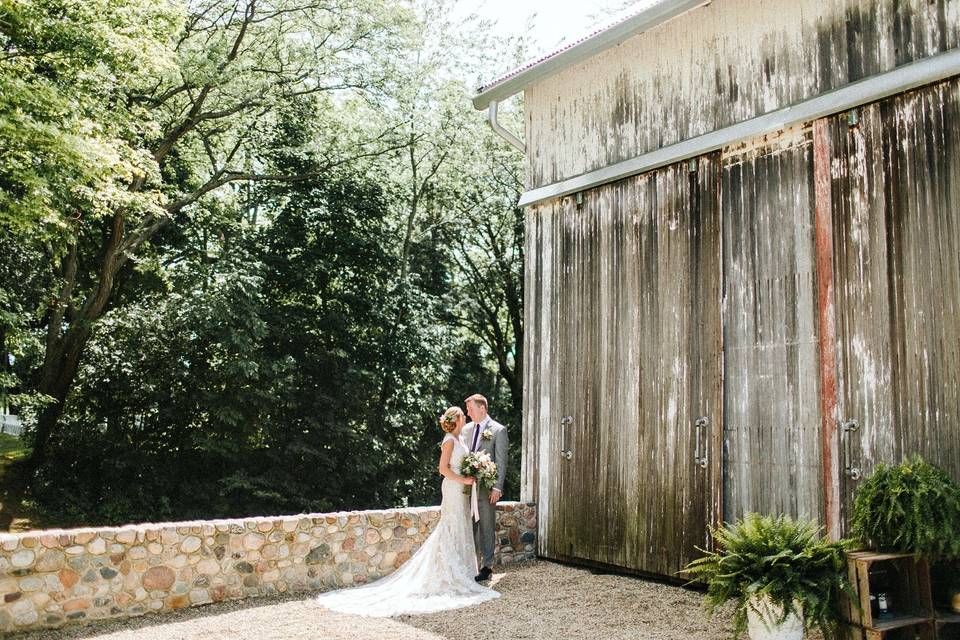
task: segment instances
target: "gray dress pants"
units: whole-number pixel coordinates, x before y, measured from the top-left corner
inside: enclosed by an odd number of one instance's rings
[[[478,501],[479,521],[473,521],[475,546],[480,560],[480,567],[493,567],[496,539],[496,506],[490,503],[490,490],[484,489],[478,489]]]

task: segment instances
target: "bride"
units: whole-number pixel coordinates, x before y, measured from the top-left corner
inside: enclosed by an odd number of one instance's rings
[[[463,411],[457,407],[450,407],[441,418],[440,426],[446,433],[442,441],[439,471],[443,477],[442,486],[441,516],[435,530],[417,552],[395,572],[372,584],[325,593],[317,598],[318,603],[334,611],[381,617],[403,614],[419,614],[474,605],[499,597],[499,593],[477,583],[474,578],[478,568],[470,519],[469,496],[463,493],[462,485],[473,485],[473,479],[459,475],[461,460],[467,452],[459,437],[466,420]]]

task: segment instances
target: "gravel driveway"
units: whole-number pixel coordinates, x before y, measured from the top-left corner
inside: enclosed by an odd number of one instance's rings
[[[609,640],[717,640],[729,638],[729,622],[724,616],[709,622],[702,608],[700,593],[636,578],[594,573],[588,570],[543,561],[501,568],[496,575],[493,586],[504,596],[479,606],[436,614],[385,619],[366,618],[329,612],[302,594],[282,598],[246,600],[210,605],[166,614],[14,636],[11,640],[95,639],[100,640],[219,640],[241,639],[272,640],[488,640],[594,638]]]
[[[590,570],[541,561],[516,568],[508,567],[495,586],[504,595],[500,598],[473,608],[422,616],[403,616],[398,619],[413,627],[433,632],[450,640],[484,640],[598,638],[606,640],[725,640],[731,637],[729,619],[719,616],[710,622],[702,605],[702,593],[633,577],[595,573]]]

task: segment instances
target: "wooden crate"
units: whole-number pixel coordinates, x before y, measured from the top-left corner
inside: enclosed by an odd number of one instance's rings
[[[926,560],[909,554],[893,554],[860,551],[847,554],[849,578],[855,593],[855,600],[842,595],[841,610],[849,622],[866,630],[887,632],[897,628],[915,626],[922,623],[932,623],[934,615],[931,594],[929,566]],[[879,619],[872,607],[871,595],[875,596],[879,592],[887,592],[893,617]]]
[[[960,562],[954,561],[931,562],[930,569],[930,577],[932,601],[936,619],[945,623],[955,623],[960,622],[960,615],[951,611],[953,588],[957,581],[957,576],[960,576]]]
[[[960,640],[960,614],[942,613],[938,611],[936,622],[937,636],[938,640]]]
[[[869,629],[853,626],[847,627],[847,640],[936,640],[938,636],[934,622],[929,621],[904,625],[887,629]]]

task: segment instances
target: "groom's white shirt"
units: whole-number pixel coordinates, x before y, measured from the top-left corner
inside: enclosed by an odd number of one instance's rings
[[[506,427],[496,421],[488,414],[480,423],[470,422],[463,429],[464,438],[463,443],[466,449],[471,452],[485,449],[492,456],[498,467],[498,478],[495,487],[503,493],[506,476],[506,470],[508,454]],[[483,439],[483,432],[489,429],[492,433],[492,437],[489,441]],[[476,437],[476,444],[474,447],[474,437]]]
[[[489,414],[479,423],[471,422],[468,426],[468,438],[466,443],[468,451],[473,451],[477,449],[481,443],[480,437],[477,433],[481,433],[489,425],[492,420]],[[473,440],[476,436],[476,441]]]

